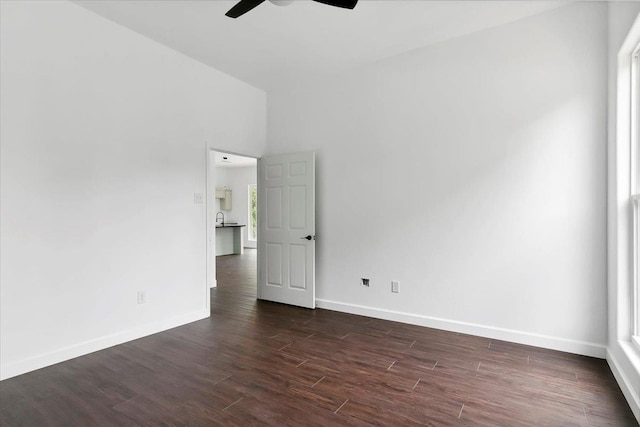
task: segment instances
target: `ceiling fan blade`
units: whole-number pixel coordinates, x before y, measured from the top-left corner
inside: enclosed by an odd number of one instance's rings
[[[241,0],[226,13],[225,15],[232,18],[237,18],[242,15],[246,13],[259,5],[266,0]]]
[[[358,1],[359,0],[314,0],[314,1],[325,4],[338,7],[349,9],[353,9],[356,5]]]

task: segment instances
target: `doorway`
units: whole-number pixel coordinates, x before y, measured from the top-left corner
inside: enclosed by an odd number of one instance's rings
[[[248,258],[254,258],[257,246],[257,159],[235,153],[213,149],[209,149],[207,155],[207,280],[208,288],[217,287],[219,278],[217,264],[223,256],[242,256],[247,250],[254,253]],[[254,289],[258,283],[253,283]]]
[[[257,247],[257,277],[253,285],[258,299],[315,309],[315,152],[270,155],[259,159],[234,153],[207,148],[207,273],[207,290],[218,286],[219,275],[216,266],[219,257],[230,255],[241,256],[245,248]],[[258,229],[247,232],[247,227],[254,227]]]

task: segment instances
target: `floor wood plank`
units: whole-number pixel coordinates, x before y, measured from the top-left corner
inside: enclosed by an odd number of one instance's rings
[[[218,287],[211,292],[211,318],[193,323],[0,382],[0,426],[141,426],[158,425],[225,426],[272,425],[276,426],[385,425],[588,426],[637,426],[636,422],[605,361],[596,359],[484,338],[324,310],[310,310],[256,300],[256,251],[248,249],[245,254],[218,257]]]

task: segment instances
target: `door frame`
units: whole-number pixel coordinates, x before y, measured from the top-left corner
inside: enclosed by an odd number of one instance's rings
[[[205,187],[205,216],[206,232],[205,230],[206,246],[205,286],[206,292],[206,301],[207,309],[210,310],[210,288],[217,287],[215,255],[216,257],[216,234],[212,227],[211,214],[215,215],[214,209],[215,199],[215,191],[216,185],[215,180],[211,177],[212,173],[215,169],[215,163],[210,162],[211,152],[220,152],[250,158],[257,159],[261,158],[256,156],[216,147],[206,142],[205,158],[206,164]],[[259,201],[257,208],[259,213],[260,208]],[[256,168],[256,179],[258,172]]]

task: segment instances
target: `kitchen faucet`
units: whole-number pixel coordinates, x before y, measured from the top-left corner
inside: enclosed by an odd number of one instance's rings
[[[218,212],[216,215],[216,222],[217,224],[220,215],[222,216],[222,220],[221,224],[224,225],[224,213],[222,212]]]

